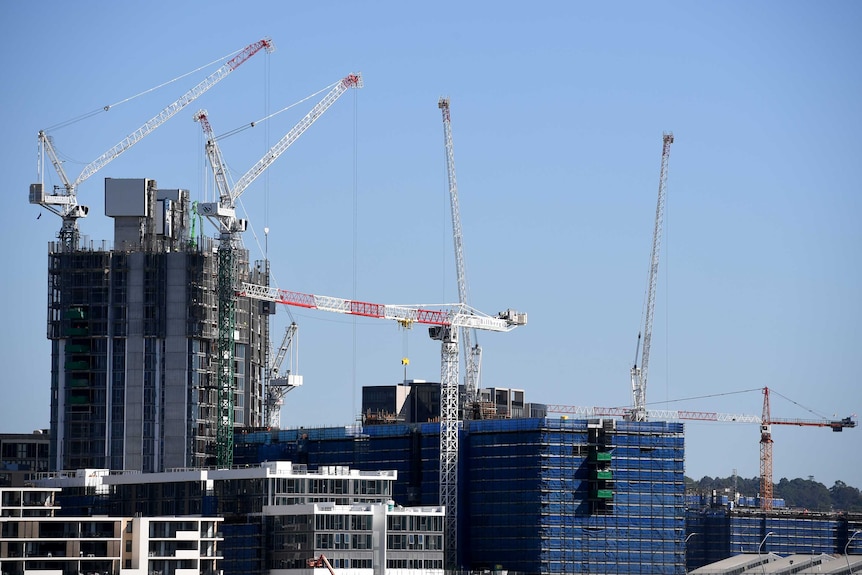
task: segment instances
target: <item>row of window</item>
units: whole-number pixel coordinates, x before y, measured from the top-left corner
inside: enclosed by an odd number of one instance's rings
[[[389,534],[387,537],[387,548],[391,550],[443,550],[443,539],[442,535],[409,534]]]
[[[372,549],[372,537],[371,533],[365,534],[337,533],[315,533],[315,547],[318,549],[334,549],[338,550],[351,549]]]
[[[354,531],[370,531],[372,527],[372,517],[369,515],[348,515],[326,514],[324,515],[315,515],[315,530],[343,531],[348,529]]]
[[[0,452],[4,460],[15,459],[21,459],[48,458],[48,443],[20,442],[3,442]]]
[[[391,480],[381,480],[315,479],[299,478],[278,478],[273,481],[273,494],[293,493],[300,494],[306,493],[313,494],[351,494],[351,483],[353,483],[352,493],[362,495],[391,495]]]
[[[438,516],[390,515],[387,519],[387,527],[388,531],[410,531],[439,532],[443,532],[443,516]]]
[[[443,563],[442,559],[387,559],[387,568],[412,569],[443,569]]]

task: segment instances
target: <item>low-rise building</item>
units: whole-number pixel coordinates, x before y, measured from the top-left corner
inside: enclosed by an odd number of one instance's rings
[[[218,574],[220,532],[218,527],[223,519],[216,517],[113,517],[109,516],[77,517],[57,515],[62,508],[56,504],[61,492],[61,488],[0,488],[0,574],[5,575],[23,575],[34,573],[49,575],[76,574],[147,575],[214,575]]]
[[[50,435],[48,430],[36,430],[32,433],[8,433],[0,434],[0,487],[22,487],[39,473],[49,470],[49,454]]]
[[[398,476],[396,471],[362,471],[339,465],[320,466],[316,471],[309,471],[306,465],[282,461],[270,461],[258,465],[224,469],[181,469],[156,473],[125,473],[91,469],[45,475],[40,481],[41,486],[63,487],[62,494],[58,494],[64,513],[88,514],[94,511],[141,518],[158,515],[187,514],[222,518],[219,569],[225,574],[271,573],[277,575],[305,575],[309,569],[308,563],[324,555],[341,574],[358,573],[366,575],[397,569],[400,574],[442,575],[444,555],[443,534],[445,510],[443,506],[401,507],[393,502],[393,489]]]

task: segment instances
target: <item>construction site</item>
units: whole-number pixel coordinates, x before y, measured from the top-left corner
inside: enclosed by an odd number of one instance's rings
[[[183,512],[224,516],[224,573],[442,573],[446,572],[656,574],[678,575],[739,555],[862,555],[862,516],[843,513],[806,514],[774,505],[772,426],[818,427],[837,432],[857,427],[855,417],[804,420],[772,417],[769,388],[764,386],[761,415],[658,410],[647,407],[648,379],[672,133],[661,134],[658,186],[644,317],[631,370],[631,404],[624,407],[590,407],[528,402],[529,389],[483,386],[478,333],[530,329],[526,312],[512,307],[491,315],[470,307],[449,98],[435,102],[442,121],[458,302],[442,305],[394,305],[290,291],[271,286],[270,261],[253,258],[241,239],[250,223],[238,215],[238,198],[346,92],[364,87],[362,75],[352,72],[337,81],[300,121],[239,178],[231,177],[206,110],[198,108],[189,124],[202,132],[218,201],[197,203],[188,189],[163,189],[150,177],[105,178],[105,215],[113,220],[113,241],[86,242],[78,226],[90,209],[78,203],[77,188],[256,54],[274,51],[273,41],[265,38],[240,50],[216,71],[85,168],[75,180],[67,175],[50,134],[39,132],[40,165],[51,164],[62,184],[51,189],[41,180],[30,187],[29,202],[61,217],[57,240],[49,244],[47,334],[51,347],[50,470],[56,474],[94,468],[110,474],[157,474],[149,482],[195,485],[158,496],[166,501],[209,496],[239,502],[229,513],[218,503],[183,506]],[[388,321],[395,327],[422,327],[440,347],[439,381],[409,381],[364,390],[361,417],[337,427],[280,428],[279,408],[302,383],[302,376],[289,364],[298,327],[292,322],[281,338],[271,327],[273,314],[282,306]],[[391,472],[391,493],[340,500],[338,505],[378,505],[381,509],[346,512],[389,519],[383,553],[352,547],[344,534],[370,533],[371,518],[360,530],[314,518],[304,546],[297,543],[286,498],[276,510],[242,500],[270,494],[263,485],[278,468],[275,462],[291,463],[290,473],[347,468],[369,472]],[[754,505],[687,497],[685,482],[685,421],[742,422],[760,426],[760,492]],[[76,497],[93,497],[68,508],[132,514],[141,512],[128,506],[136,479],[106,479],[104,491],[69,491]],[[422,530],[416,529],[416,562],[392,533],[411,509],[439,528],[443,549],[417,546]],[[178,471],[258,469],[270,469],[240,489],[244,475],[173,476]],[[37,573],[22,561],[5,574]],[[186,574],[167,562],[163,575]],[[314,503],[328,500],[324,489]]]

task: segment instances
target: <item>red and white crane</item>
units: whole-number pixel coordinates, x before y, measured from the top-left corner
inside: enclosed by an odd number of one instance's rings
[[[265,38],[246,47],[217,70],[121,141],[85,167],[73,182],[66,174],[61,161],[53,145],[52,138],[43,130],[38,133],[39,150],[38,175],[39,182],[30,186],[29,197],[30,203],[37,204],[62,217],[62,226],[58,235],[65,250],[72,250],[77,246],[79,239],[78,220],[88,215],[88,207],[78,203],[77,192],[79,185],[163,124],[190,103],[196,99],[261,50],[271,53],[275,48],[271,39]],[[43,165],[46,154],[62,181],[63,186],[55,186],[52,193],[46,193],[44,186]]]
[[[664,133],[655,223],[651,252],[644,325],[643,332],[643,345],[640,368],[638,364],[638,353],[641,342],[641,336],[639,332],[634,364],[631,370],[632,404],[630,418],[635,421],[643,421],[647,420],[646,399],[647,379],[655,303],[655,299],[661,241],[670,147],[674,140],[672,133]]]
[[[206,111],[200,109],[193,118],[200,123],[207,139],[206,151],[219,192],[219,202],[200,203],[197,210],[213,223],[219,231],[217,296],[218,294],[218,417],[216,439],[216,463],[222,467],[229,467],[233,464],[234,444],[234,350],[233,337],[235,322],[237,270],[235,252],[241,243],[241,233],[247,229],[248,221],[236,216],[236,202],[249,186],[282,154],[344,93],[351,88],[361,88],[363,84],[360,74],[351,74],[335,83],[333,88],[277,143],[231,187],[228,181],[228,172]]]
[[[763,409],[760,424],[760,489],[761,509],[768,510],[772,509],[773,497],[773,443],[771,431],[771,425],[787,425],[807,427],[828,427],[834,432],[842,432],[844,428],[854,428],[857,424],[852,415],[839,420],[818,420],[774,418],[771,415],[769,397],[770,391],[769,387],[763,387]]]
[[[437,103],[442,112],[450,202],[459,302],[464,305],[468,305],[468,296],[466,271],[457,184],[455,168],[453,139],[452,135],[449,98],[441,97]],[[476,339],[474,330],[466,328],[461,328],[461,338],[465,365],[464,384],[467,406],[471,406],[478,396],[479,379],[481,364],[482,350]]]
[[[242,283],[240,295],[287,305],[344,314],[393,320],[404,326],[410,326],[415,323],[428,325],[431,338],[441,341],[440,487],[440,504],[446,508],[445,530],[446,568],[453,568],[457,559],[458,473],[458,362],[459,358],[458,339],[458,329],[462,328],[501,332],[508,332],[527,323],[527,315],[510,309],[493,316],[487,315],[462,304],[428,305],[387,305],[283,290],[273,287]]]

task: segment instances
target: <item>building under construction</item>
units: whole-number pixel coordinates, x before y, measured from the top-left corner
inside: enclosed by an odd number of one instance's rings
[[[189,233],[198,225],[186,189],[162,190],[150,179],[105,179],[105,213],[114,220],[114,244],[52,242],[49,247],[48,306],[47,334],[52,346],[50,468],[57,470],[97,468],[151,472],[169,468],[214,465],[218,439],[219,405],[216,357],[218,334],[217,256],[213,240]],[[265,304],[240,297],[236,299],[233,374],[233,419],[238,426],[262,425],[262,377],[269,337],[269,319]],[[250,268],[247,249],[236,249],[236,277],[267,286],[268,270],[263,263]]]
[[[465,421],[460,434],[458,565],[472,570],[499,569],[527,573],[685,573],[684,447],[682,423],[634,422],[609,419],[583,420],[524,418]],[[236,438],[236,463],[284,459],[313,468],[343,464],[360,470],[391,469],[399,473],[392,498],[402,505],[435,505],[439,496],[439,423],[425,423],[253,432]]]

